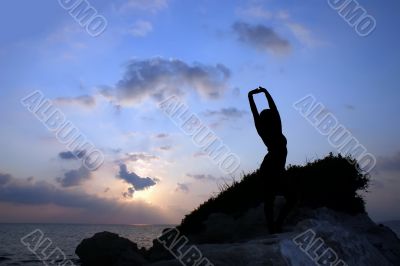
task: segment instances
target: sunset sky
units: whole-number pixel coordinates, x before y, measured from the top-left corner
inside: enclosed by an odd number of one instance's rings
[[[400,4],[397,0],[359,0],[360,5],[376,20],[376,28],[369,36],[361,37],[326,1],[314,0],[299,1],[289,0],[198,1],[170,0],[92,0],[88,1],[107,22],[105,30],[95,38],[59,3],[68,1],[45,0],[41,1],[7,0],[0,4],[0,121],[1,125],[0,180],[0,222],[41,222],[147,224],[178,223],[186,213],[216,193],[221,185],[258,168],[267,151],[255,130],[247,99],[247,92],[259,86],[267,88],[275,100],[282,118],[283,130],[288,142],[287,164],[303,164],[338,150],[292,105],[309,94],[325,106],[323,112],[333,114],[378,161],[371,173],[372,180],[370,191],[366,196],[368,213],[376,221],[400,219],[400,128],[398,116],[400,112],[400,41],[398,16]],[[21,103],[21,99],[38,90],[75,125],[104,156],[104,163],[93,172],[85,168],[80,158],[76,158],[38,118]],[[160,102],[173,95],[183,103],[240,159],[239,169],[232,175],[227,174],[182,131],[159,106]],[[256,100],[260,110],[267,107],[266,101],[258,94]]]

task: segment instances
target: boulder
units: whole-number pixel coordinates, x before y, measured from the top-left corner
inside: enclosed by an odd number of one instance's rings
[[[123,266],[127,265],[134,266],[140,266],[146,264],[146,260],[143,255],[143,251],[139,250],[136,244],[125,238],[121,237],[117,234],[106,232],[95,233],[93,237],[85,239],[78,245],[75,252],[78,256],[83,266]]]

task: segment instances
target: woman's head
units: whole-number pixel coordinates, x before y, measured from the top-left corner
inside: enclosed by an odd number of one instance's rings
[[[269,123],[267,124],[271,123],[272,117],[272,113],[270,109],[265,109],[261,111],[260,116],[262,122],[265,123]]]
[[[260,116],[261,123],[262,123],[264,127],[268,128],[268,130],[271,134],[276,132],[277,129],[278,131],[278,122],[276,119],[276,117],[270,109],[263,109],[265,110],[261,111]]]

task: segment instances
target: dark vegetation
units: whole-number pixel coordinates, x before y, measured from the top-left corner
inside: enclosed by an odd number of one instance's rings
[[[365,213],[365,203],[362,197],[358,193],[367,190],[369,183],[369,176],[360,170],[356,161],[348,157],[344,157],[340,155],[334,155],[331,153],[325,158],[310,162],[303,166],[288,165],[285,176],[282,179],[283,188],[295,194],[297,199],[297,208],[302,207],[316,208],[325,207],[338,211],[350,214]],[[261,185],[261,177],[258,170],[243,176],[242,180],[223,187],[219,194],[209,199],[189,214],[185,216],[178,228],[184,233],[195,233],[202,230],[203,223],[211,213],[224,213],[236,217],[250,208],[255,207],[263,202],[263,191]]]

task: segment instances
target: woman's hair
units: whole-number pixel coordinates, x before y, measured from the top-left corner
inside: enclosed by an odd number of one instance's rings
[[[263,109],[260,114],[260,118],[262,125],[270,129],[272,129],[272,131],[278,130],[278,123],[277,118],[270,109]]]
[[[264,122],[271,122],[272,118],[272,111],[269,109],[265,109],[261,111],[260,116],[261,120]]]

